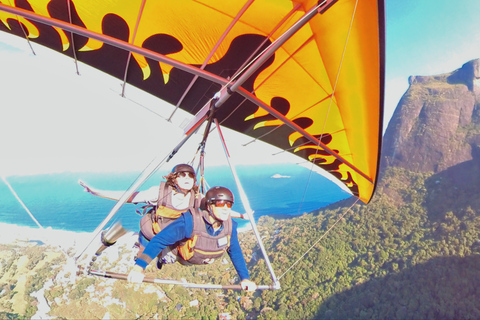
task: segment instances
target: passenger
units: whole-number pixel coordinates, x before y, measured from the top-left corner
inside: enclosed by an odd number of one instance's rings
[[[186,265],[193,264],[208,264],[219,258],[227,252],[241,280],[242,289],[248,291],[255,291],[257,287],[255,283],[249,280],[249,275],[237,235],[237,223],[231,219],[231,208],[234,202],[233,192],[224,187],[213,187],[206,193],[203,210],[194,208],[181,214],[181,216],[152,238],[128,275],[128,282],[141,283],[144,278],[144,269],[166,248],[173,245],[177,246],[178,250],[179,262]]]
[[[180,216],[182,212],[186,211],[190,208],[197,208],[199,207],[202,196],[198,191],[198,186],[196,186],[196,180],[195,171],[192,166],[185,164],[177,164],[168,175],[163,177],[167,181],[162,181],[159,186],[155,186],[147,190],[135,192],[127,201],[127,203],[143,203],[147,204],[143,208],[144,215],[140,222],[140,229],[138,242],[139,250],[137,256],[140,256],[150,240],[161,230]],[[118,201],[123,194],[123,191],[113,191],[95,190],[89,187],[85,183],[80,182],[87,192],[100,197]]]

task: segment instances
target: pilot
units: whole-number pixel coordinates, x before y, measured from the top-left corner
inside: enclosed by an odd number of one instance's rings
[[[181,216],[153,237],[143,252],[138,258],[128,277],[128,282],[141,283],[144,278],[144,270],[152,260],[160,254],[164,248],[176,244],[178,252],[178,262],[185,265],[197,264],[208,264],[221,257],[227,252],[241,280],[242,289],[248,291],[255,291],[257,287],[255,283],[249,280],[249,275],[237,235],[237,223],[231,219],[231,210],[234,200],[232,192],[224,187],[213,187],[207,192],[201,209],[192,208],[188,211],[181,214]]]

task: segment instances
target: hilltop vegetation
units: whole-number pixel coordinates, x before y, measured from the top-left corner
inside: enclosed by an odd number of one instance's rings
[[[74,277],[76,271],[71,261],[71,253],[61,253],[56,248],[28,243],[17,243],[0,247],[0,317],[8,319],[30,318],[38,314],[70,319],[136,318],[183,319],[216,319],[220,318],[251,319],[480,319],[480,239],[480,182],[480,60],[472,60],[454,72],[439,76],[411,77],[409,89],[401,100],[385,134],[383,150],[383,168],[375,196],[367,206],[348,199],[315,212],[288,219],[261,218],[257,225],[282,288],[276,291],[258,291],[252,294],[233,291],[186,289],[180,286],[147,284],[133,285],[123,281],[87,276]],[[199,283],[231,284],[239,282],[233,267],[227,258],[207,266],[185,267],[166,265],[159,271],[152,265],[147,270],[148,276]],[[106,250],[94,264],[95,268],[126,274],[133,264],[133,242],[126,240]],[[239,235],[252,279],[260,284],[272,284],[271,279],[252,232]]]
[[[400,168],[389,168],[385,174],[385,179],[391,192],[401,197],[395,201],[384,192],[382,185],[374,200],[368,205],[355,205],[345,217],[302,261],[282,282],[283,290],[279,292],[263,292],[262,297],[262,307],[269,305],[273,310],[270,317],[262,314],[261,318],[314,318],[339,319],[352,318],[361,319],[384,318],[479,318],[480,310],[476,306],[480,293],[480,266],[478,232],[480,228],[480,220],[477,209],[459,203],[456,210],[445,212],[433,212],[425,204],[432,176],[427,174],[416,174]],[[274,241],[268,242],[276,262],[284,255],[295,259],[347,210],[349,206],[338,206],[309,215],[278,223],[282,230]],[[277,264],[276,269],[285,270],[283,266]],[[438,201],[435,207],[443,207]]]
[[[470,202],[443,210],[442,201],[451,202],[448,197],[432,198],[432,194],[436,194],[445,188],[435,175],[414,173],[398,168],[388,168],[376,196],[369,205],[356,204],[351,207],[352,199],[317,212],[289,219],[261,218],[259,229],[283,289],[276,291],[258,291],[253,294],[230,291],[187,289],[177,286],[155,285],[132,285],[120,280],[110,280],[94,277],[80,277],[74,284],[67,281],[71,274],[53,266],[65,264],[65,255],[51,256],[52,248],[41,246],[26,246],[20,251],[5,246],[1,251],[10,253],[1,257],[2,291],[0,302],[4,317],[12,319],[32,316],[36,311],[36,301],[29,294],[39,290],[48,279],[52,279],[52,286],[45,290],[45,296],[51,306],[50,315],[70,319],[102,319],[106,314],[113,318],[166,318],[170,319],[191,318],[217,319],[223,313],[239,319],[321,319],[424,318],[480,318],[480,311],[476,303],[480,297],[480,266],[478,233],[480,229],[479,207],[472,207]],[[236,275],[228,258],[209,266],[191,267],[166,266],[159,272],[152,265],[148,270],[151,276],[202,283],[218,283],[229,284],[236,281]],[[241,234],[241,240],[253,279],[258,283],[271,284],[271,280],[252,234]],[[132,263],[132,249],[125,244],[117,247],[119,254],[107,254],[96,263],[96,267],[126,274]],[[7,302],[22,298],[25,302],[21,311]],[[26,256],[22,268],[12,262]],[[473,195],[479,191],[477,186],[471,186]],[[23,284],[20,275],[25,274],[27,281]],[[320,240],[307,254],[303,254]],[[335,227],[325,234],[338,221]]]

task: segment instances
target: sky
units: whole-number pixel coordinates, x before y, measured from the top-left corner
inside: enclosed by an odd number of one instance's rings
[[[159,157],[166,155],[180,141],[170,136],[181,136],[182,132],[177,126],[187,121],[188,116],[180,113],[175,117],[173,125],[167,123],[160,129],[158,125],[159,100],[128,86],[127,99],[120,97],[121,83],[106,75],[101,75],[85,66],[80,66],[81,76],[76,75],[73,61],[58,54],[51,56],[45,48],[32,44],[37,55],[33,55],[25,40],[0,33],[0,92],[2,99],[0,107],[0,174],[29,174],[67,170],[88,171],[94,168],[100,171],[124,170],[127,166],[133,170],[141,170],[158,155],[161,144],[163,153]],[[468,61],[480,57],[480,1],[464,0],[451,1],[441,0],[386,0],[386,65],[384,131],[400,99],[407,89],[409,75],[430,75],[453,71]],[[242,163],[254,163],[252,157],[242,156],[253,152],[261,154],[255,160],[266,158],[272,151],[257,143],[253,143],[236,155],[234,149],[229,149],[234,160]],[[207,148],[208,162],[213,165],[218,160],[225,164],[225,157],[222,148],[209,148],[210,144],[218,146],[219,142],[208,143]],[[61,87],[65,95],[52,94],[53,90],[44,89]],[[193,154],[176,155],[174,159],[190,159]],[[190,142],[192,147],[183,149],[197,150],[198,139]],[[234,139],[226,129],[227,143]],[[279,156],[274,159],[282,163],[286,158]],[[243,144],[251,139],[241,137]],[[103,102],[99,107],[95,100]],[[165,125],[169,134],[165,137]],[[22,84],[12,87],[11,83]],[[215,134],[211,139],[218,139]]]
[[[386,0],[386,64],[385,129],[401,97],[408,88],[408,76],[413,75],[434,75],[454,71],[470,60],[480,58],[480,1],[468,0],[449,1],[445,0]]]
[[[121,81],[80,63],[80,77],[76,74],[73,60],[36,45],[34,56],[25,40],[0,32],[0,92],[1,96],[0,115],[0,147],[2,154],[0,161],[0,175],[31,174],[71,171],[103,172],[108,171],[143,171],[151,162],[164,159],[185,136],[182,127],[190,121],[192,116],[178,109],[170,124],[166,121],[174,107],[132,86],[127,86],[125,97],[121,97]],[[273,158],[269,155],[281,151],[275,147],[256,142],[240,149],[232,147],[231,143],[248,143],[251,138],[223,128],[222,132],[225,138],[231,162],[235,165],[261,163],[265,161],[280,163],[291,162],[292,156],[284,152]],[[214,132],[209,137],[206,149],[206,165],[211,166],[228,164],[218,133]],[[179,150],[167,167],[193,159],[203,135],[202,128]],[[257,153],[256,157],[244,156]]]

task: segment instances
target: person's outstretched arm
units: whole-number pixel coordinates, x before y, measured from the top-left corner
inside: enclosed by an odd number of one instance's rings
[[[158,195],[158,187],[154,186],[147,190],[134,192],[131,197],[126,201],[129,203],[149,203],[156,202]],[[95,189],[89,186],[83,181],[79,179],[78,183],[84,188],[84,191],[89,193],[95,196],[107,199],[118,201],[125,192],[125,191],[101,190]]]
[[[243,290],[248,291],[255,291],[257,287],[255,283],[249,280],[249,274],[243,254],[242,250],[239,244],[237,230],[237,226],[236,222],[232,221],[233,225],[232,226],[232,232],[230,242],[230,246],[227,251],[234,266],[241,280],[241,285]]]

